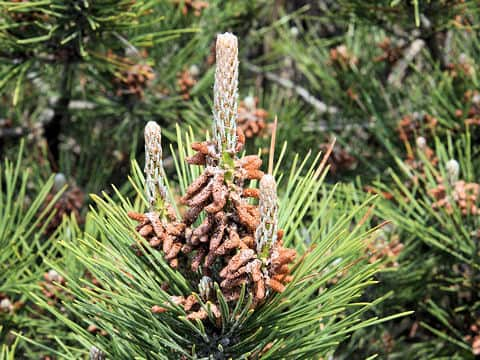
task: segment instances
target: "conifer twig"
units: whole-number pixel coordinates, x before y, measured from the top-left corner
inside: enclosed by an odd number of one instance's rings
[[[70,121],[70,114],[68,109],[72,94],[72,82],[74,71],[74,65],[67,60],[64,65],[60,87],[61,91],[61,96],[54,108],[54,115],[51,122],[45,124],[44,129],[45,136],[47,140],[49,151],[51,155],[51,161],[54,168],[59,159],[59,155],[60,136],[62,132],[62,128]]]
[[[305,88],[295,84],[291,81],[287,79],[282,78],[272,72],[264,71],[259,67],[253,64],[246,62],[245,65],[249,70],[257,74],[261,74],[265,76],[269,80],[274,82],[285,88],[294,90],[298,95],[311,105],[321,114],[325,113],[329,113],[333,114],[338,112],[338,109],[335,107],[326,105],[326,104],[318,99],[308,92]]]
[[[409,65],[413,60],[421,51],[425,45],[425,41],[421,39],[415,39],[405,51],[403,58],[396,63],[388,77],[387,82],[392,85],[399,87],[404,77],[406,71]]]

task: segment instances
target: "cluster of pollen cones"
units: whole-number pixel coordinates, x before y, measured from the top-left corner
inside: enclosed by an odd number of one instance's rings
[[[152,247],[162,252],[165,260],[192,282],[195,292],[186,296],[171,295],[169,303],[152,306],[152,312],[157,313],[168,311],[172,304],[183,307],[189,319],[205,320],[211,313],[219,322],[221,315],[218,294],[214,287],[220,290],[227,303],[233,304],[240,298],[242,291],[251,296],[252,309],[265,301],[270,292],[284,292],[286,284],[292,280],[291,265],[297,255],[295,250],[283,247],[282,242],[283,231],[277,226],[278,206],[274,177],[260,170],[263,161],[256,155],[238,156],[246,141],[241,128],[235,127],[236,113],[233,109],[219,109],[223,113],[215,117],[214,131],[217,135],[213,140],[191,144],[196,153],[186,160],[191,166],[203,166],[203,172],[189,186],[180,201],[187,208],[181,219],[177,217],[166,197],[163,169],[157,169],[161,162],[160,128],[155,122],[149,122],[146,127],[146,178],[150,207],[147,213],[130,212],[129,217],[138,222],[136,230]],[[221,82],[222,94],[215,93],[216,105],[236,107],[237,61],[228,57],[237,55],[236,37],[231,34],[224,34],[217,37],[217,53],[227,58],[217,60],[217,67],[223,63],[224,68],[216,72],[215,82]],[[250,187],[252,182],[259,183],[259,188]],[[235,128],[236,137],[232,137],[232,124]],[[233,49],[231,53],[224,50]]]

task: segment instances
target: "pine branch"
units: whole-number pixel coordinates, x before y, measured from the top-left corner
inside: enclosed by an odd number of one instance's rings
[[[309,104],[313,106],[320,114],[327,113],[334,114],[338,112],[337,108],[329,106],[309,93],[308,90],[301,86],[295,84],[290,80],[282,78],[273,73],[268,71],[264,71],[259,67],[251,63],[245,62],[246,68],[254,73],[264,75],[268,79],[276,83],[285,88],[294,90],[301,98]]]
[[[67,61],[64,64],[61,78],[61,82],[59,87],[60,91],[60,97],[54,107],[54,114],[51,121],[44,124],[44,132],[47,142],[49,151],[51,155],[52,167],[54,169],[58,168],[59,153],[60,135],[62,134],[64,127],[69,126],[70,116],[69,107],[72,95],[72,89],[75,73],[75,69],[76,65]]]
[[[189,143],[190,135],[178,134],[178,151],[174,156],[179,186],[169,182],[163,169],[160,126],[148,122],[146,130],[146,176],[141,175],[138,164],[133,166],[132,186],[136,191],[132,201],[115,189],[115,196],[93,196],[96,206],[90,215],[97,228],[85,230],[76,243],[64,242],[65,251],[87,270],[89,279],[80,280],[72,273],[52,264],[66,285],[59,286],[64,295],[62,305],[51,306],[44,300],[37,300],[76,334],[85,351],[95,348],[111,358],[143,358],[155,354],[158,359],[180,358],[191,359],[215,357],[241,359],[254,358],[311,358],[331,355],[336,344],[353,331],[385,320],[358,321],[362,314],[382,300],[366,303],[357,301],[377,270],[377,264],[365,262],[365,240],[369,235],[364,225],[371,214],[363,212],[370,200],[336,216],[338,209],[331,201],[332,195],[320,196],[326,174],[325,166],[331,147],[323,159],[318,155],[296,156],[290,171],[282,172],[281,160],[271,166],[272,174],[265,175],[261,169],[262,161],[257,155],[242,155],[245,136],[236,125],[237,91],[237,39],[231,34],[219,35],[214,107],[215,137],[211,140]],[[179,188],[183,190],[180,200],[187,210],[179,214],[173,191]],[[277,195],[277,179],[283,190]],[[286,151],[284,147],[278,158],[283,159]],[[73,317],[64,315],[63,308]]]
[[[405,51],[402,58],[395,64],[387,78],[388,83],[397,87],[401,86],[407,69],[408,67],[414,59],[421,51],[425,45],[425,41],[421,39],[415,39]]]

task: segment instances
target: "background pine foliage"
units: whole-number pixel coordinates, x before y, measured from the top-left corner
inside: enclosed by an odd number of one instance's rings
[[[262,358],[317,358],[319,353],[337,358],[366,358],[377,353],[379,358],[473,358],[480,353],[478,262],[478,214],[463,214],[457,203],[449,210],[439,205],[432,190],[444,185],[447,199],[455,199],[455,185],[449,179],[448,161],[455,159],[459,164],[458,180],[477,185],[480,100],[478,85],[478,3],[470,0],[360,1],[198,1],[88,1],[37,0],[0,2],[0,152],[3,163],[0,185],[0,297],[26,303],[16,311],[0,311],[1,358],[87,357],[93,345],[116,358],[173,358],[191,345],[191,338],[177,339],[170,328],[178,326],[202,340],[202,329],[169,317],[167,325],[147,310],[164,296],[159,283],[149,275],[174,276],[179,291],[190,292],[184,281],[161,265],[161,257],[152,253],[158,263],[153,269],[146,258],[131,258],[127,249],[135,233],[124,211],[146,207],[143,190],[143,127],[151,119],[163,126],[165,164],[171,195],[182,193],[199,172],[183,162],[193,153],[188,144],[210,133],[215,54],[212,47],[217,32],[232,31],[240,38],[240,100],[259,99],[254,109],[266,109],[265,129],[247,141],[246,153],[259,153],[266,162],[273,118],[278,115],[275,176],[279,182],[281,224],[286,230],[286,242],[305,255],[315,245],[316,258],[304,266],[318,269],[319,278],[284,296],[296,300],[307,292],[314,291],[300,310],[275,308],[296,316],[271,318],[265,307],[262,320],[279,321],[285,331],[266,324],[255,336],[262,345],[275,335],[278,341]],[[315,175],[319,159],[314,154],[326,151],[334,136],[338,140],[328,161],[330,172]],[[322,328],[308,335],[298,327],[311,325],[314,305],[322,304]],[[53,297],[45,291],[46,277],[53,269],[61,281]],[[62,193],[52,190],[54,174],[65,173],[68,186]],[[243,350],[227,348],[238,356],[247,348],[254,352],[253,338],[245,338]],[[386,321],[377,321],[410,311],[415,313]],[[248,318],[245,329],[254,329],[254,317]],[[434,157],[417,146],[425,143]],[[286,338],[289,330],[300,337]],[[203,354],[209,346],[195,350]],[[136,276],[130,279],[121,269]]]
[[[2,344],[1,357],[7,359],[11,359],[14,353],[19,357],[29,352],[23,343],[18,343],[13,332],[23,333],[27,336],[43,337],[42,329],[50,331],[56,327],[50,325],[52,321],[46,312],[41,311],[30,298],[29,293],[35,289],[35,285],[42,277],[45,266],[42,262],[44,258],[55,256],[55,252],[51,238],[45,235],[45,229],[54,213],[51,209],[63,190],[59,191],[53,198],[46,198],[54,185],[53,175],[46,183],[39,182],[29,169],[22,167],[21,156],[23,147],[21,143],[19,159],[14,163],[7,160],[0,165],[0,246],[2,250],[0,257],[0,317],[1,315],[0,337]]]

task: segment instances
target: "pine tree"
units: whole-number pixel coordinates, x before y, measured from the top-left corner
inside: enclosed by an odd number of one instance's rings
[[[374,177],[393,164],[392,158],[405,150],[403,141],[398,132],[402,120],[408,118],[419,135],[431,126],[433,116],[437,133],[454,130],[464,132],[471,97],[466,92],[475,90],[478,47],[477,32],[474,26],[478,19],[478,5],[471,1],[382,1],[378,2],[350,1],[321,1],[308,7],[300,7],[296,4],[285,5],[286,14],[281,25],[272,26],[270,42],[271,52],[245,66],[252,72],[264,77],[264,88],[281,87],[291,107],[302,113],[295,122],[285,121],[278,131],[307,148],[319,138],[323,142],[334,134],[340,143],[332,158],[344,176],[360,175],[365,179]]]
[[[385,226],[371,247],[373,258],[387,258],[384,270],[378,278],[383,285],[367,291],[366,300],[377,297],[391,290],[396,291],[391,299],[373,310],[369,315],[387,316],[398,311],[415,310],[417,315],[355,334],[353,341],[340,348],[336,355],[347,358],[369,356],[378,352],[385,357],[432,358],[436,356],[472,358],[478,347],[476,316],[477,299],[475,261],[479,251],[475,248],[476,215],[470,211],[478,205],[474,170],[478,119],[478,63],[478,32],[474,25],[478,18],[478,4],[471,1],[418,1],[372,2],[352,1],[338,2],[322,1],[307,8],[298,8],[295,4],[285,5],[288,12],[282,25],[274,28],[272,55],[249,67],[252,72],[266,76],[266,86],[273,84],[284,89],[301,102],[290,100],[295,108],[308,109],[298,122],[284,122],[283,130],[297,140],[296,145],[322,143],[317,139],[337,135],[341,146],[334,150],[331,162],[340,170],[339,179],[348,179],[349,175],[361,176],[361,190],[356,196],[363,200],[365,189],[384,198],[374,220],[392,220],[392,225]],[[463,175],[459,183],[451,184],[446,180],[447,164],[454,168],[458,167]],[[429,165],[433,159],[418,154],[417,146],[430,146],[429,151],[439,164]],[[413,182],[425,166],[428,178]],[[371,186],[368,181],[381,178],[381,185]],[[469,296],[463,297],[454,293],[458,289]],[[458,198],[458,203],[450,205],[450,197]],[[390,166],[395,175],[390,177]],[[350,186],[343,191],[354,191]]]
[[[29,354],[29,349],[16,337],[19,333],[27,336],[41,338],[43,334],[38,332],[38,328],[51,329],[55,328],[47,312],[41,311],[34,303],[29,293],[35,291],[35,284],[41,277],[46,266],[41,261],[46,257],[52,256],[55,252],[52,246],[52,239],[46,235],[46,230],[51,219],[55,214],[52,210],[55,202],[62,194],[63,188],[56,188],[54,198],[48,198],[49,194],[56,186],[53,175],[44,183],[38,181],[36,174],[23,168],[21,162],[22,150],[15,164],[7,160],[0,165],[0,246],[2,250],[0,256],[0,340],[2,347],[0,354],[0,358],[5,359],[20,358]],[[23,143],[19,146],[23,150]]]
[[[430,358],[434,356],[446,356],[454,358],[472,358],[479,353],[478,311],[479,293],[477,284],[478,276],[478,201],[480,186],[477,182],[470,134],[466,135],[454,140],[450,138],[446,146],[437,137],[430,148],[423,136],[417,139],[415,157],[402,161],[398,159],[400,172],[392,173],[393,184],[379,184],[378,190],[391,194],[391,200],[384,200],[379,208],[379,216],[393,220],[396,227],[394,231],[400,234],[405,246],[398,260],[400,265],[393,278],[386,277],[386,286],[402,284],[402,295],[395,298],[396,306],[410,306],[416,313],[401,325],[392,324],[384,331],[393,335],[390,351],[405,354],[405,342],[415,343],[408,350],[418,358]]]
[[[336,218],[335,206],[329,206],[331,195],[318,200],[317,196],[326,173],[325,158],[305,159],[292,166],[291,172],[282,174],[271,153],[268,174],[260,171],[262,160],[256,155],[241,155],[244,137],[236,122],[238,67],[236,37],[229,33],[218,36],[213,115],[213,137],[208,141],[179,143],[179,155],[175,157],[180,183],[176,186],[167,180],[162,164],[161,128],[152,121],[145,128],[146,163],[144,179],[137,164],[133,163],[132,186],[139,191],[133,203],[117,190],[115,200],[107,195],[94,197],[96,208],[90,212],[96,228],[96,235],[87,230],[76,242],[63,241],[65,248],[92,276],[80,281],[60,267],[56,268],[68,285],[60,287],[68,294],[61,305],[96,331],[91,331],[53,307],[43,304],[74,332],[83,348],[93,358],[183,358],[187,359],[258,358],[309,358],[331,354],[337,344],[353,331],[386,320],[374,318],[359,322],[359,317],[381,299],[368,303],[355,303],[377,270],[377,264],[362,261],[368,234],[362,226],[369,214],[362,214],[365,204]],[[63,347],[54,353],[68,357],[73,355]],[[283,195],[277,195],[277,180],[285,186]],[[178,202],[174,192],[177,188],[184,194]],[[351,229],[354,218],[360,224]],[[304,243],[306,233],[309,237],[309,244]]]
[[[2,49],[0,56],[0,90],[2,94],[0,133],[3,150],[14,152],[17,138],[24,137],[42,154],[41,160],[48,163],[52,172],[62,172],[85,191],[99,191],[126,173],[130,155],[142,151],[135,141],[149,118],[158,121],[173,138],[174,123],[181,121],[202,127],[205,121],[193,118],[190,101],[202,102],[211,82],[210,64],[207,59],[211,54],[211,39],[219,27],[234,24],[233,16],[241,17],[255,8],[255,4],[224,4],[220,1],[212,1],[197,8],[198,1],[186,3],[173,1],[68,1],[53,0],[49,1],[12,1],[0,3]],[[92,172],[97,173],[95,177],[88,176]]]
[[[2,158],[16,159],[22,138],[27,149],[18,168],[1,165],[11,175],[31,171],[25,186],[17,177],[13,193],[8,175],[0,183],[1,214],[19,214],[17,223],[39,223],[40,232],[13,224],[8,216],[0,219],[19,242],[1,232],[2,253],[8,297],[2,317],[2,358],[210,358],[372,358],[475,358],[480,350],[480,325],[478,321],[478,206],[477,152],[480,99],[478,91],[478,3],[470,0],[292,1],[87,1],[1,1],[0,34],[0,150]],[[242,46],[237,52],[233,36],[219,37],[225,46],[217,50],[213,39],[220,30],[238,34]],[[291,261],[275,267],[276,253]],[[37,210],[26,209],[38,193]],[[20,300],[26,305],[11,312],[11,305]],[[136,163],[145,156],[145,175]],[[269,138],[287,140],[288,146]],[[145,152],[141,133],[145,130]]]

